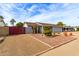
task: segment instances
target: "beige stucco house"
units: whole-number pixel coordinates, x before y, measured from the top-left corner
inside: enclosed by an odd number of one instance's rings
[[[74,31],[74,28],[73,27],[65,26],[64,27],[61,27],[54,24],[50,24],[50,23],[40,23],[40,22],[24,22],[24,27],[29,28],[29,29],[26,29],[26,32],[30,32],[31,33],[32,32],[32,33],[43,33],[44,32],[44,26],[47,26],[50,27],[50,29],[52,29],[52,32],[64,32],[66,29],[67,31]],[[28,30],[28,31],[27,31]],[[30,31],[31,31],[31,32]]]

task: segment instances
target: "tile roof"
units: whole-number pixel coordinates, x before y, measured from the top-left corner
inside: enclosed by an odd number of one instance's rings
[[[37,26],[53,26],[54,24],[45,23],[35,22],[24,22],[28,25]]]
[[[36,22],[23,22],[25,23],[29,26],[50,26],[62,28],[73,28],[70,26],[59,26],[55,24],[46,23]]]
[[[29,27],[30,25],[33,26],[37,26],[37,24],[33,22],[23,22],[26,23]]]

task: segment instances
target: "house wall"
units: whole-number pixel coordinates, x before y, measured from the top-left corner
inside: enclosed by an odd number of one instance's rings
[[[0,27],[0,36],[10,35],[9,34],[9,28],[7,27]]]
[[[52,30],[52,32],[62,32],[62,28],[58,27],[53,27]]]
[[[33,33],[33,29],[30,27],[25,27],[25,33]]]

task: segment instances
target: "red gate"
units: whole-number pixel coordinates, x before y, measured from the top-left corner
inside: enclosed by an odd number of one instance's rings
[[[25,34],[25,28],[23,27],[9,27],[9,35],[14,35],[21,34]]]

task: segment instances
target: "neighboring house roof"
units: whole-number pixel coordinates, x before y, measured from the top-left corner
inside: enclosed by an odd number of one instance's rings
[[[24,24],[27,24],[29,26],[37,26],[37,24],[32,22],[24,22]]]
[[[60,26],[53,24],[46,23],[36,22],[23,22],[25,23],[29,26],[51,26],[59,28],[74,28],[70,26]]]
[[[37,23],[40,24],[43,26],[53,26],[55,24],[43,23]]]
[[[37,22],[23,22],[25,23],[29,26],[53,26],[54,24],[43,23]]]
[[[0,26],[5,26],[5,22],[2,20],[4,19],[0,19]]]

